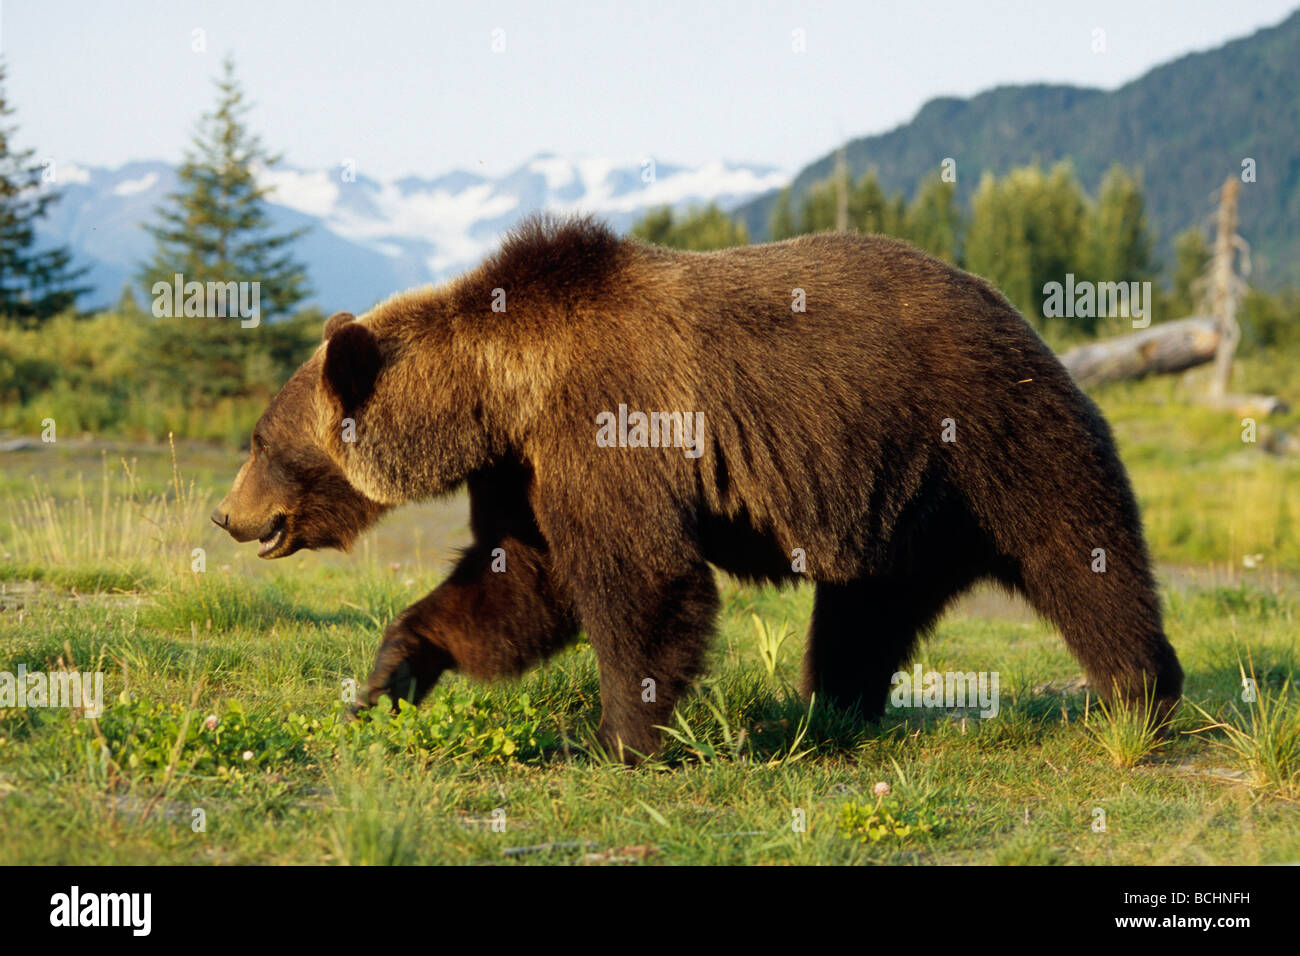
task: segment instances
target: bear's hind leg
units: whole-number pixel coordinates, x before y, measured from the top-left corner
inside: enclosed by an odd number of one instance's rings
[[[1117,697],[1137,706],[1153,701],[1157,719],[1163,721],[1173,710],[1181,696],[1183,674],[1175,652],[1163,631],[1160,604],[1141,541],[1131,537],[1119,540],[1117,535],[1110,548],[1095,554],[1077,544],[1072,550],[1059,545],[1044,547],[1024,561],[1017,583],[1031,606],[1057,627],[1071,652],[1083,667],[1093,690],[1105,700]]]
[[[808,644],[804,660],[802,691],[806,698],[813,694],[842,708],[857,707],[863,716],[872,720],[883,714],[893,677],[911,653],[919,637],[931,627],[949,600],[971,583],[972,576],[947,574],[936,577],[934,570],[907,575],[869,576],[847,584],[818,583],[816,591]]]

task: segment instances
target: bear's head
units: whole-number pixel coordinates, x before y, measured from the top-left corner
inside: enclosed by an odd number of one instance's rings
[[[262,557],[282,557],[302,548],[347,547],[391,506],[449,493],[480,469],[507,458],[531,458],[544,419],[556,405],[557,394],[592,347],[581,335],[599,334],[600,323],[577,323],[577,313],[599,317],[626,288],[611,278],[626,251],[612,231],[585,220],[563,225],[536,219],[513,232],[496,255],[452,283],[397,294],[359,317],[339,312],[326,322],[322,344],[274,399],[254,429],[249,457],[212,519],[239,541],[260,540]],[[511,288],[509,313],[504,295]]]
[[[326,322],[322,344],[273,400],[254,428],[249,457],[211,519],[241,542],[259,539],[261,557],[282,557],[304,548],[346,548],[387,509],[407,501],[433,497],[451,491],[505,448],[497,420],[521,420],[517,392],[484,390],[484,364],[502,350],[468,348],[453,330],[454,317],[441,294],[419,291],[395,297],[359,318],[340,312]],[[499,360],[492,367],[498,371],[506,365]]]
[[[294,374],[259,419],[252,433],[249,457],[237,474],[231,489],[210,518],[239,542],[259,540],[259,557],[279,559],[302,549],[335,548],[348,550],[358,535],[373,524],[387,508],[358,490],[348,479],[320,436],[327,422],[337,417],[339,402],[351,408],[360,404],[373,386],[380,362],[374,338],[347,313],[339,313],[326,322],[323,347]],[[343,336],[331,359],[330,345],[342,332]],[[347,361],[341,361],[339,345],[346,349]]]

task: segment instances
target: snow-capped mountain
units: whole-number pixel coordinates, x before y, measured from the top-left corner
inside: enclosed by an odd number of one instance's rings
[[[476,263],[499,242],[501,234],[525,215],[536,210],[595,213],[623,232],[647,209],[667,204],[678,209],[714,201],[726,210],[786,182],[786,175],[772,167],[719,161],[696,168],[591,159],[570,159],[542,153],[499,179],[460,169],[434,177],[379,180],[339,169],[312,171],[282,167],[260,173],[259,180],[271,189],[270,211],[276,230],[311,227],[294,247],[295,256],[307,265],[316,304],[328,311],[345,309],[358,312],[395,291],[443,279]],[[82,307],[113,303],[152,250],[152,240],[141,226],[156,219],[155,211],[178,186],[175,169],[166,163],[143,161],[111,169],[66,165],[57,168],[56,186],[63,194],[39,229],[42,241],[70,246],[76,264],[90,266],[87,281],[95,290],[81,301]],[[135,289],[137,301],[147,302],[147,290]]]

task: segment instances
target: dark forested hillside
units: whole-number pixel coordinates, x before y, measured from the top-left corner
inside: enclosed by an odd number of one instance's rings
[[[941,98],[928,102],[910,123],[883,134],[860,138],[846,144],[847,163],[855,178],[874,166],[886,191],[902,190],[911,196],[921,180],[937,171],[944,157],[956,158],[959,195],[967,204],[985,170],[997,173],[1037,160],[1048,163],[1068,157],[1085,187],[1093,191],[1112,162],[1142,169],[1149,214],[1158,232],[1160,254],[1166,266],[1171,262],[1170,243],[1179,230],[1205,222],[1212,207],[1211,195],[1247,157],[1256,161],[1256,180],[1242,192],[1242,233],[1253,246],[1257,282],[1269,287],[1300,282],[1300,52],[1299,11],[1280,24],[1207,52],[1187,55],[1113,91],[1044,85],[997,88],[969,99]],[[740,207],[736,213],[755,239],[766,238],[776,193],[769,193]],[[834,155],[826,155],[801,171],[791,187],[795,197],[832,174]]]

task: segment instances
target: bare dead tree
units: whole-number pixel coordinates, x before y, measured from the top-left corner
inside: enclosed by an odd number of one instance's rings
[[[1235,352],[1242,333],[1236,315],[1248,287],[1243,277],[1251,270],[1248,244],[1237,234],[1240,181],[1231,175],[1221,189],[1216,221],[1216,237],[1213,253],[1203,275],[1192,284],[1201,315],[1162,323],[1140,332],[1073,348],[1060,358],[1077,382],[1086,387],[1114,381],[1138,379],[1153,374],[1171,374],[1211,362],[1215,363],[1205,403],[1232,411],[1244,416],[1269,415],[1287,411],[1287,403],[1276,396],[1233,394],[1229,390]]]
[[[1214,250],[1206,271],[1198,285],[1219,325],[1220,335],[1209,392],[1211,399],[1222,400],[1228,395],[1234,357],[1241,335],[1236,313],[1248,287],[1242,277],[1250,272],[1249,246],[1237,233],[1240,180],[1231,174],[1222,187],[1217,217]],[[1239,253],[1241,258],[1240,275],[1236,267]]]
[[[849,232],[849,193],[850,187],[845,145],[841,145],[838,150],[835,167],[836,189],[836,231],[842,233]]]

